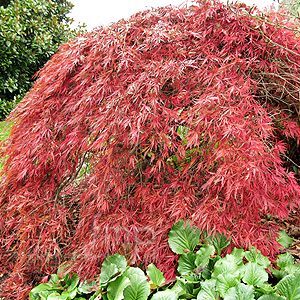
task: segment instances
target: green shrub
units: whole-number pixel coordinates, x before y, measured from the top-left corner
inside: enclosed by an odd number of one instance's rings
[[[60,267],[57,274],[52,275],[48,283],[42,283],[30,292],[30,299],[35,300],[45,299],[49,300],[54,299],[100,299],[117,300],[121,299],[130,300],[144,300],[148,299],[157,300],[195,299],[199,300],[214,299],[235,300],[246,300],[257,299],[262,300],[282,299],[290,300],[300,298],[300,265],[295,265],[293,256],[289,253],[280,254],[275,264],[254,247],[247,251],[235,248],[228,254],[223,257],[219,255],[231,242],[225,235],[217,234],[213,237],[205,232],[201,234],[198,229],[192,227],[182,220],[173,226],[169,234],[169,244],[172,250],[181,255],[178,261],[178,275],[174,281],[167,283],[163,274],[154,264],[147,265],[146,275],[141,268],[128,266],[126,258],[119,254],[108,256],[102,265],[100,277],[96,281],[80,283],[77,273],[68,273],[63,276],[64,270],[70,265],[64,265]]]
[[[0,39],[0,66],[1,70],[0,77],[0,121],[4,119],[29,90],[34,81],[33,78],[36,72],[38,72],[58,49],[61,44],[67,41],[75,35],[75,31],[72,31],[70,27],[71,20],[68,15],[74,5],[66,0],[55,1],[29,0],[24,1],[12,0],[13,1],[0,2],[0,12],[1,16],[0,21],[1,32]]]

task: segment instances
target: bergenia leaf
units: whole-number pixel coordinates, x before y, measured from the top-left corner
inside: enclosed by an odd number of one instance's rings
[[[165,291],[160,291],[154,294],[152,298],[150,299],[153,300],[177,300],[178,298],[178,293],[175,291],[171,291],[167,290]]]
[[[136,267],[129,267],[123,274],[124,276],[129,277],[133,275],[137,275],[141,277],[145,277],[146,278],[144,273],[140,268]]]
[[[277,240],[279,244],[280,244],[284,247],[286,248],[291,246],[293,243],[294,239],[288,236],[285,230],[283,230],[279,232],[279,236],[278,240]]]
[[[229,273],[223,273],[219,275],[216,280],[216,289],[220,294],[223,298],[225,294],[230,288],[231,288],[235,286],[239,283],[239,280],[234,276]]]
[[[291,264],[287,265],[283,268],[286,272],[286,273],[290,275],[298,273],[300,273],[300,265],[299,263],[297,264]]]
[[[277,266],[281,268],[284,268],[289,265],[293,265],[294,263],[294,257],[288,252],[285,253],[280,255],[279,254],[277,261]]]
[[[276,286],[277,291],[282,295],[280,296],[286,297],[286,300],[299,300],[300,298],[300,273],[297,273],[292,275],[288,275],[281,280]]]
[[[104,266],[102,264],[101,272],[99,277],[100,281],[101,284],[105,284],[113,277],[119,272],[117,266],[113,264],[112,264]]]
[[[215,248],[211,245],[203,245],[196,253],[196,258],[195,263],[197,267],[202,266],[206,266],[209,262],[209,260],[211,257],[215,252]]]
[[[195,263],[196,258],[196,254],[191,252],[189,252],[180,256],[179,260],[178,261],[178,269],[177,269],[180,275],[186,275],[193,272],[196,268],[197,267]]]
[[[163,274],[152,262],[149,266],[148,264],[147,270],[146,272],[152,282],[158,287],[162,285],[165,281],[165,279]]]
[[[58,293],[52,293],[54,294],[50,294],[47,298],[47,300],[66,300],[70,298],[66,295],[62,295]]]
[[[202,282],[201,283],[201,289],[198,294],[197,296],[197,300],[216,300],[218,295],[217,291],[216,290],[216,280],[214,279],[209,279],[211,280],[206,280]]]
[[[49,290],[53,290],[53,285],[48,283],[42,283],[40,284],[31,290],[32,293],[37,293],[43,291]]]
[[[231,255],[235,257],[235,262],[239,265],[243,264],[243,259],[245,255],[244,249],[239,249],[235,247],[234,248],[231,252],[230,255]]]
[[[246,285],[242,283],[238,283],[235,287],[230,288],[226,293],[224,299],[225,300],[254,300],[254,290],[253,286],[249,285]]]
[[[220,234],[221,233],[217,233],[214,235],[210,235],[205,238],[210,244],[214,246],[216,251],[217,251],[217,255],[220,255],[222,250],[227,247],[230,243],[230,238],[225,236],[224,233]]]
[[[77,286],[79,282],[79,275],[75,273],[71,276],[70,281],[70,285],[67,287],[67,291],[70,292],[74,290]]]
[[[261,251],[257,249],[254,247],[253,246],[250,250],[245,252],[245,258],[250,262],[256,263],[264,267],[264,268],[268,268],[270,265],[271,264],[269,259],[266,257],[262,255]]]
[[[257,286],[267,281],[268,279],[268,274],[264,268],[265,267],[260,266],[259,264],[251,262],[248,262],[245,266],[245,272],[243,277],[243,281],[248,284],[250,285]]]
[[[123,299],[123,292],[125,288],[131,284],[131,283],[128,277],[121,275],[123,276],[120,276],[115,280],[109,283],[107,289],[107,296],[108,300],[119,300]]]
[[[286,300],[286,298],[280,296],[280,295],[272,293],[273,294],[267,294],[262,296],[257,299],[259,300]]]
[[[187,223],[182,220],[181,219],[178,223],[174,224],[169,234],[168,243],[173,252],[177,254],[183,254],[187,252],[188,251],[194,251],[195,248],[198,243],[199,245],[200,237],[200,230],[196,228],[192,228],[189,222]]]
[[[226,260],[225,258],[217,261],[215,264],[213,272],[211,276],[212,278],[216,278],[221,274],[225,273],[229,273],[233,275],[234,277],[238,278],[240,274],[240,267],[233,261]]]
[[[127,286],[124,290],[123,295],[124,295],[124,299],[129,300],[146,300],[148,297],[150,293],[150,285],[145,276],[141,276],[137,274],[132,274],[129,278],[131,284]]]
[[[127,262],[125,257],[124,256],[117,253],[111,256],[108,256],[104,262],[103,261],[102,267],[104,267],[108,265],[113,264],[117,267],[119,271],[124,270],[125,270],[127,266]]]
[[[265,282],[261,283],[260,282],[256,288],[256,291],[260,292],[264,294],[269,294],[276,291],[275,290],[275,289],[272,284]]]
[[[58,267],[57,275],[61,278],[63,278],[67,270],[70,266],[71,264],[66,262],[62,264]]]

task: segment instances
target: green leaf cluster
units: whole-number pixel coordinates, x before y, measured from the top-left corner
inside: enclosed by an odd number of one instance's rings
[[[70,28],[71,19],[67,16],[74,4],[66,0],[28,0],[24,1],[16,0],[11,0],[0,4],[0,99],[0,120],[3,120],[6,116],[20,100],[29,90],[33,82],[33,78],[35,74],[49,59],[58,49],[60,45],[75,36],[77,31]]]
[[[79,282],[77,274],[68,275],[63,279],[57,275],[52,275],[49,283],[44,283],[33,289],[30,294],[31,299],[65,299],[144,300],[148,299],[157,300],[175,300],[180,299],[213,300],[219,299],[230,300],[293,300],[300,299],[300,266],[295,264],[293,256],[289,253],[279,255],[276,263],[272,263],[257,249],[253,247],[248,250],[234,248],[231,253],[221,257],[222,252],[230,243],[230,239],[223,234],[208,235],[207,232],[202,233],[189,222],[181,221],[173,225],[169,235],[169,245],[174,252],[181,255],[178,261],[178,275],[175,281],[167,284],[163,273],[153,264],[148,265],[145,275],[142,269],[128,266],[125,257],[119,254],[107,257],[102,265],[98,283],[94,281],[87,286],[87,282],[78,286]],[[87,291],[82,298],[83,291]],[[60,269],[58,273],[62,273]]]
[[[46,283],[42,283],[36,287],[32,289],[28,296],[32,300],[45,300],[43,299],[52,300],[62,300],[71,299],[80,300],[89,299],[93,299],[92,297],[98,289],[95,281],[90,282],[86,281],[80,284],[78,273],[70,272],[65,275],[64,274],[67,269],[70,265],[68,264],[62,264],[58,269],[57,274],[52,274],[49,281]]]

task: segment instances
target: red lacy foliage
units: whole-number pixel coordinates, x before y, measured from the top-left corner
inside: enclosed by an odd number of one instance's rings
[[[40,72],[37,82],[10,117],[15,124],[3,153],[7,160],[1,180],[0,203],[1,265],[9,275],[2,287],[2,292],[6,297],[19,298],[25,297],[27,284],[36,283],[44,276],[56,270],[59,263],[66,260],[74,260],[74,268],[84,276],[99,274],[99,267],[106,255],[117,252],[125,254],[131,263],[155,263],[172,277],[176,259],[167,246],[167,234],[173,223],[182,218],[192,219],[199,228],[230,233],[236,246],[247,247],[251,244],[272,257],[278,249],[276,226],[267,225],[260,220],[269,215],[287,219],[290,211],[299,208],[300,188],[294,173],[289,171],[286,158],[289,150],[286,141],[294,139],[296,146],[300,137],[298,122],[300,75],[299,57],[300,43],[287,21],[273,12],[266,18],[257,11],[253,17],[246,13],[250,10],[242,5],[229,8],[219,3],[199,2],[197,6],[182,8],[169,7],[138,13],[128,21],[120,21],[107,28],[101,28],[62,46],[60,50]]]

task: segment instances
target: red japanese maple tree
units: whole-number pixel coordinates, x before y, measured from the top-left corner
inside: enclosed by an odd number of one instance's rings
[[[8,119],[14,123],[9,139],[4,146],[2,154],[6,162],[2,171],[0,194],[0,269],[8,276],[2,286],[2,294],[22,299],[32,283],[39,281],[42,275],[53,272],[62,261],[71,260],[75,269],[87,277],[99,273],[99,267],[106,255],[118,252],[124,254],[133,263],[155,263],[172,277],[176,258],[168,248],[167,235],[173,223],[183,218],[190,219],[201,229],[223,232],[230,234],[235,245],[241,247],[256,246],[265,254],[272,256],[278,249],[277,236],[278,228],[263,221],[269,216],[287,218],[290,212],[300,207],[300,187],[292,168],[295,163],[300,135],[299,119],[300,59],[300,46],[299,33],[285,17],[272,12],[266,15],[242,5],[226,6],[217,2],[199,1],[196,6],[176,8],[171,6],[142,12],[104,28],[100,28],[62,46],[41,71],[35,85]]]

